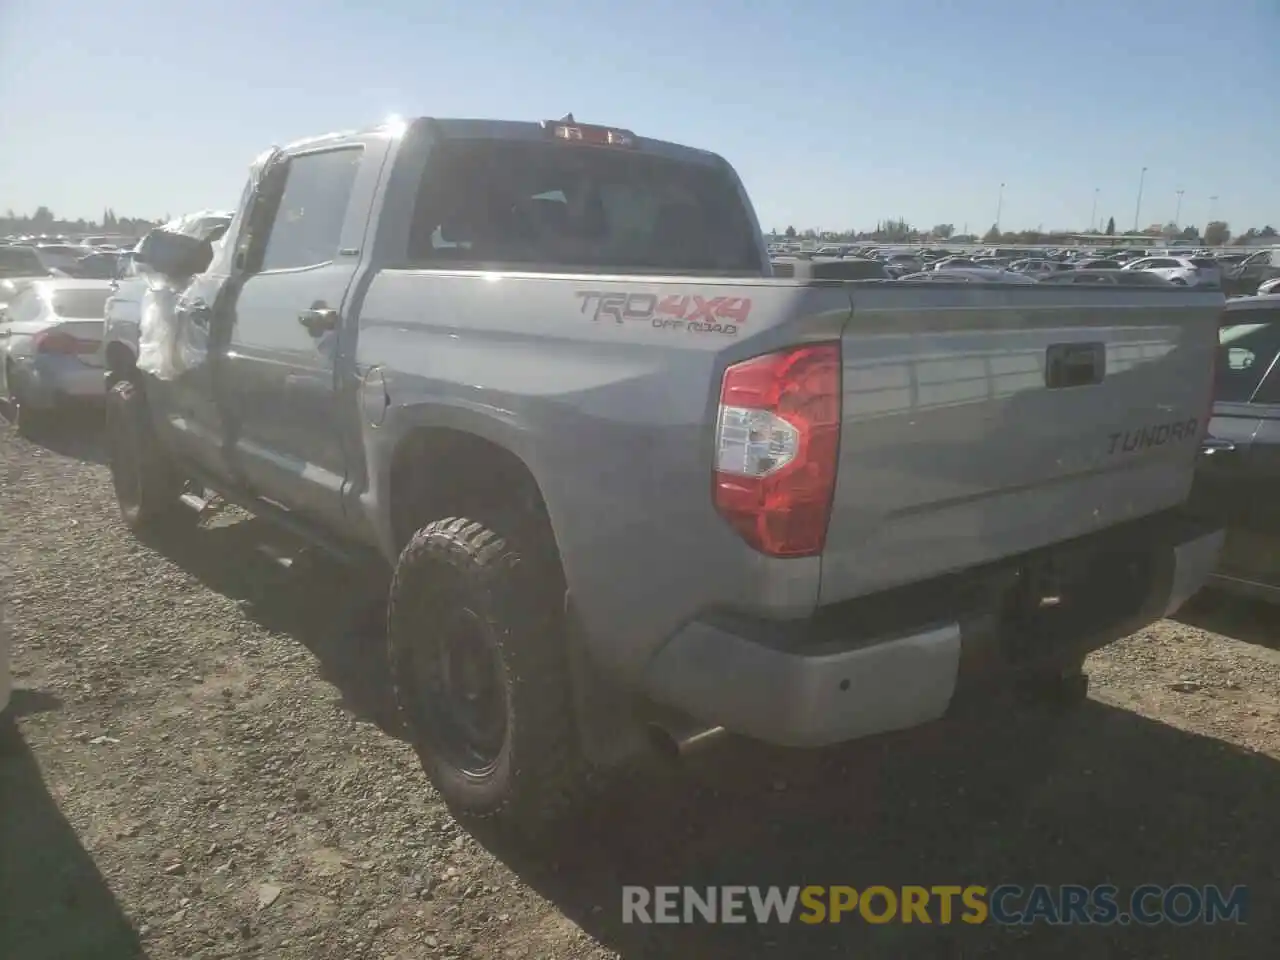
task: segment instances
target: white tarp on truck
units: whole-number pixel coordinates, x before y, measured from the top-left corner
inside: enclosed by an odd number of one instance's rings
[[[191,277],[175,278],[162,276],[141,262],[137,264],[138,274],[146,279],[147,290],[142,295],[137,368],[161,380],[171,380],[204,362],[207,352],[208,329],[191,321],[191,312],[178,309],[184,292],[191,283]],[[231,261],[244,217],[263,172],[280,150],[273,147],[259,155],[251,166],[249,180],[244,189],[240,203],[235,214],[208,210],[185,215],[158,228],[167,231],[206,240],[218,227],[230,223],[213,244],[213,256],[208,269],[208,273],[229,278],[232,274]]]

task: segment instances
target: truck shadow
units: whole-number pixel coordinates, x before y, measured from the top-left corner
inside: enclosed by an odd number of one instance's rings
[[[736,741],[678,767],[655,767],[608,789],[589,815],[537,847],[468,822],[479,841],[588,934],[624,957],[748,958],[757,956],[966,957],[1262,957],[1275,942],[1278,919],[1269,897],[1275,882],[1274,798],[1280,795],[1280,767],[1275,760],[1090,700],[1064,717],[1026,708],[1013,715],[1000,709],[891,738],[828,751],[784,751]],[[1019,884],[1117,884],[1123,891],[1142,883],[1247,886],[1251,889],[1249,924],[1073,927],[870,924],[855,916],[838,925],[641,925],[622,922],[622,885],[917,885]],[[381,591],[348,569],[322,559],[284,569],[260,550],[279,536],[262,521],[248,520],[174,536],[155,546],[212,589],[241,601],[245,614],[269,630],[288,633],[311,650],[348,709],[398,738],[382,650]]]
[[[626,957],[739,958],[761,956],[935,957],[1252,956],[1275,942],[1277,918],[1268,893],[1274,888],[1274,847],[1260,839],[1274,829],[1274,797],[1280,794],[1280,766],[1273,760],[1091,701],[1054,723],[1044,713],[933,727],[908,739],[809,754],[734,747],[663,789],[625,789],[611,795],[599,814],[557,842],[553,855],[491,836],[481,837],[494,852],[592,936]],[[902,924],[871,925],[855,915],[838,925],[642,925],[622,922],[622,885],[849,885],[862,890],[871,885],[1117,884],[1123,891],[1142,883],[1179,884],[1251,887],[1249,925],[1127,927],[969,926]]]
[[[385,583],[374,573],[363,575],[282,534],[264,520],[251,518],[153,537],[150,544],[211,589],[239,601],[245,615],[268,630],[289,634],[315,655],[323,678],[338,690],[345,708],[360,718],[375,723],[386,733],[399,738],[402,730],[391,697],[385,652]],[[280,557],[290,559],[290,566],[281,565]]]
[[[104,418],[102,410],[91,408],[61,411],[56,421],[42,427],[40,433],[30,441],[53,452],[88,463],[103,465],[108,463],[104,431]],[[17,429],[12,426],[12,412],[5,401],[0,400],[0,417],[8,429]]]
[[[1172,617],[1179,622],[1254,645],[1280,650],[1280,606],[1249,597],[1235,596],[1212,590],[1205,590],[1198,594]]]
[[[74,957],[126,960],[145,956],[140,941],[71,825],[64,819],[43,781],[36,759],[14,724],[0,720],[0,956],[36,960],[61,960]],[[27,703],[25,712],[41,708],[39,704]]]

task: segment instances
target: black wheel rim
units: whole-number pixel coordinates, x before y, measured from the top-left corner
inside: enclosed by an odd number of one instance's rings
[[[113,484],[118,502],[124,511],[129,512],[137,510],[141,502],[141,474],[136,439],[133,432],[128,428],[119,412],[115,412],[108,420],[109,451]]]
[[[507,737],[508,711],[504,669],[491,624],[471,607],[445,598],[443,602],[432,601],[450,595],[452,585],[438,581],[457,580],[443,575],[420,599],[414,623],[419,625],[420,637],[403,664],[402,687],[409,695],[416,726],[440,758],[468,777],[485,778],[496,768]]]

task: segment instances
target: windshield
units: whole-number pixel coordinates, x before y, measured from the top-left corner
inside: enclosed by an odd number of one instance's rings
[[[106,288],[100,289],[80,289],[58,290],[53,293],[51,301],[53,311],[57,316],[69,319],[103,319],[105,310],[105,303],[110,294],[110,290]]]
[[[568,270],[743,273],[759,275],[763,270],[752,227],[735,179],[723,166],[691,160],[674,160],[640,152],[525,141],[477,140],[447,142],[429,167],[417,201],[409,251],[412,263],[516,264]]]
[[[1233,324],[1222,327],[1219,334],[1220,343],[1215,378],[1215,400],[1227,402],[1248,402],[1280,352],[1280,308],[1250,312],[1250,323]]]

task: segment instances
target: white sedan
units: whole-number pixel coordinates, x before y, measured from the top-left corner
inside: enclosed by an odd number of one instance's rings
[[[1221,265],[1215,260],[1205,257],[1148,257],[1132,261],[1124,265],[1125,270],[1145,271],[1154,273],[1175,284],[1189,286],[1203,286],[1221,287],[1223,274]]]
[[[111,290],[108,280],[40,279],[25,286],[9,303],[0,317],[0,397],[7,398],[11,416],[23,431],[33,428],[49,412],[65,404],[75,402],[103,402],[105,394],[100,352],[105,304]]]

